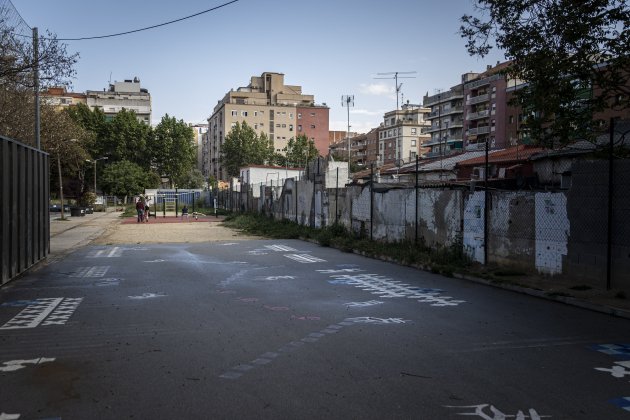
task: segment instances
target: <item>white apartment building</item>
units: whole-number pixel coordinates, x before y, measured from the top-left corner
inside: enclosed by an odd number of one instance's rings
[[[123,109],[132,110],[136,113],[138,120],[147,124],[151,124],[151,114],[152,110],[151,103],[151,97],[147,89],[141,88],[139,77],[132,80],[126,80],[122,82],[115,82],[109,85],[109,89],[101,91],[86,90],[87,104],[90,109],[100,108],[105,114],[106,118],[110,119]]]
[[[206,144],[201,149],[207,151],[206,160],[202,165],[206,177],[212,175],[219,179],[228,179],[227,172],[221,163],[221,147],[225,140],[225,137],[236,124],[245,122],[259,134],[264,133],[273,141],[276,152],[281,153],[291,138],[303,134],[314,141],[319,150],[319,143],[327,152],[328,142],[328,124],[329,108],[324,104],[316,106],[313,95],[303,94],[301,86],[284,85],[284,74],[279,73],[265,72],[260,77],[252,76],[249,85],[229,92],[218,102],[208,120],[208,132],[205,138]]]
[[[407,102],[400,110],[390,111],[384,115],[384,121],[379,130],[378,138],[379,140],[377,165],[381,165],[391,163],[406,163],[421,155],[421,151],[425,144],[431,137],[426,133],[430,126],[430,121],[427,119],[430,113],[430,109]]]

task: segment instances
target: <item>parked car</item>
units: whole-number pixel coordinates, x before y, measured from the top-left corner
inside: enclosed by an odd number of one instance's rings
[[[52,212],[61,212],[61,205],[53,204],[52,203],[49,207],[49,211]],[[70,206],[68,205],[64,205],[64,212],[70,212]]]

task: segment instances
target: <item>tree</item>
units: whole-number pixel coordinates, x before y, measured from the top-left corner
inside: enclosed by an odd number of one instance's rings
[[[33,91],[34,83],[33,72],[36,63],[33,54],[32,38],[21,36],[19,29],[11,22],[10,17],[15,15],[10,4],[0,6],[0,110],[0,134],[19,140],[25,144],[35,145],[34,132],[34,108]],[[64,44],[58,42],[54,34],[48,33],[44,36],[39,36],[39,56],[38,65],[40,85],[42,89],[51,86],[69,85],[69,81],[75,74],[73,67],[78,58],[78,54],[69,54]]]
[[[108,156],[113,161],[119,161],[126,160],[137,164],[146,170],[150,169],[150,158],[147,149],[148,144],[151,142],[152,130],[150,126],[138,120],[134,111],[123,109],[115,115],[112,119],[105,124],[103,133],[97,133],[99,136],[95,145],[94,155]],[[99,118],[97,111],[94,118]]]
[[[151,162],[155,167],[160,175],[168,177],[172,187],[176,183],[178,179],[189,173],[195,164],[196,150],[196,146],[194,142],[194,130],[182,120],[179,120],[166,114],[162,118],[160,122],[155,129],[149,143],[149,154],[151,157]]]
[[[51,175],[51,180],[58,180],[59,197],[63,205],[64,184],[68,183],[64,180],[63,173],[76,175],[72,178],[79,181],[73,195],[80,196],[84,190],[85,159],[89,156],[83,144],[88,135],[66,112],[59,112],[48,106],[43,106],[41,117],[41,136],[43,149],[51,155],[51,161],[55,163],[57,177]],[[61,217],[64,218],[63,207]]]
[[[150,173],[135,163],[125,160],[108,165],[104,170],[100,180],[103,190],[118,197],[124,197],[125,203],[128,196],[142,194],[145,188],[155,188],[157,185],[151,183],[155,180]]]
[[[205,179],[203,175],[199,169],[193,168],[188,172],[176,179],[176,184],[179,188],[196,189],[203,188],[205,183]]]
[[[581,138],[592,138],[599,123],[593,117],[603,110],[627,107],[630,95],[630,11],[625,0],[588,0],[577,2],[566,0],[475,0],[480,17],[466,15],[462,17],[461,36],[466,39],[469,54],[484,57],[496,45],[511,61],[505,73],[512,79],[525,81],[525,86],[517,91],[516,100],[526,112],[526,124],[533,138],[544,144],[564,143]]]
[[[306,164],[308,161],[316,159],[319,155],[319,153],[315,145],[313,140],[309,140],[307,136],[303,134],[289,140],[285,149],[285,156],[279,155],[277,159],[277,163],[284,166],[291,166],[298,167]]]
[[[225,141],[221,148],[221,159],[226,168],[229,176],[238,176],[240,168],[249,165],[255,164],[259,165],[271,163],[274,157],[274,152],[273,143],[264,132],[260,136],[245,122],[241,123],[237,122],[236,124],[226,136]]]

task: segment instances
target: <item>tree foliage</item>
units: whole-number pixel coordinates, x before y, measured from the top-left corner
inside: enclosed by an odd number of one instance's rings
[[[289,140],[285,149],[285,155],[278,155],[276,162],[281,165],[286,166],[291,166],[295,167],[304,166],[309,161],[316,159],[320,155],[313,140],[309,140],[307,136],[303,134]]]
[[[272,163],[274,158],[274,154],[273,141],[270,140],[265,133],[257,134],[254,129],[244,122],[242,124],[238,122],[236,124],[226,136],[225,141],[221,148],[222,162],[226,167],[229,176],[238,176],[240,168],[249,165],[260,165]]]
[[[598,122],[592,117],[602,110],[627,107],[630,93],[630,12],[626,0],[586,0],[578,2],[567,0],[476,0],[478,16],[466,15],[462,17],[461,36],[467,40],[467,48],[470,55],[485,56],[495,46],[504,52],[511,62],[506,71],[510,77],[525,82],[524,88],[517,90],[517,100],[527,113],[527,126],[533,138],[543,143],[566,142],[579,138],[589,138]]]
[[[34,108],[33,90],[34,84],[33,71],[35,67],[32,38],[22,36],[9,18],[12,16],[10,5],[0,5],[0,134],[20,141],[26,144],[35,145],[34,126]],[[75,74],[74,65],[77,61],[79,54],[68,54],[66,46],[58,41],[54,34],[48,33],[39,37],[39,58],[38,63],[40,87],[69,85],[69,81]]]
[[[134,111],[123,109],[114,116],[113,119],[105,124],[105,128],[95,145],[95,151],[97,155],[107,156],[114,161],[119,161],[126,160],[135,163],[148,171],[150,162],[147,149],[148,144],[152,135],[152,130],[150,126],[138,120]]]
[[[168,177],[172,185],[191,171],[195,164],[196,150],[196,146],[194,142],[194,130],[182,120],[179,120],[166,114],[155,128],[153,135],[150,139],[148,154],[151,156],[151,162],[155,167],[160,175]]]
[[[178,188],[195,189],[203,188],[205,183],[205,179],[203,175],[199,169],[193,168],[188,172],[183,174],[178,178],[176,180],[176,184]]]
[[[103,190],[110,194],[120,197],[126,197],[143,193],[145,188],[154,188],[158,186],[154,184],[154,178],[152,174],[140,166],[127,160],[124,160],[110,164],[105,168],[101,177],[101,183]]]

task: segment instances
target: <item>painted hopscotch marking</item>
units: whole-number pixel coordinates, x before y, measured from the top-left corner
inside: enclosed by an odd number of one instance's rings
[[[68,298],[64,299],[46,319],[41,325],[43,326],[52,325],[64,325],[69,319],[76,310],[80,303],[82,302],[83,298]]]
[[[615,356],[624,356],[622,357],[630,356],[630,344],[603,344],[601,345],[597,345],[591,346],[591,350],[592,349],[605,354]]]
[[[107,249],[95,250],[91,251],[87,256],[87,258],[112,258],[121,257],[122,255],[122,248],[116,246],[111,249]]]
[[[36,303],[28,306],[1,327],[0,330],[34,328],[40,325],[64,325],[84,298],[39,298]]]
[[[224,373],[218,376],[224,379],[237,379],[257,367],[269,364],[283,354],[291,352],[310,343],[314,343],[328,335],[336,334],[345,327],[363,323],[384,325],[391,324],[405,323],[410,321],[399,318],[389,318],[385,319],[370,317],[359,317],[357,318],[347,318],[343,321],[336,324],[332,324],[319,331],[313,332],[298,340],[292,341],[272,352],[267,352],[260,355],[248,363],[244,363],[234,366]]]
[[[498,409],[493,405],[487,404],[478,404],[480,405],[460,406],[443,406],[447,408],[468,409],[475,409],[471,412],[456,413],[456,415],[465,416],[474,416],[479,417],[485,420],[504,420],[508,418],[515,418],[518,420],[524,420],[528,419],[533,420],[539,420],[543,418],[551,418],[551,415],[541,415],[534,409],[530,408],[527,415],[521,409],[514,415],[510,415],[503,412]]]
[[[275,244],[273,245],[266,245],[265,248],[266,248],[273,251],[280,252],[297,252],[297,249],[284,245]]]
[[[0,367],[0,372],[12,372],[26,367],[27,364],[37,365],[43,363],[52,362],[56,360],[55,358],[46,358],[43,357],[34,359],[26,360],[15,360],[4,362]]]
[[[262,255],[267,255],[268,253],[266,249],[257,249],[246,252],[250,255],[255,255],[253,256]]]
[[[610,400],[610,402],[626,411],[630,411],[630,397],[620,397],[622,398],[618,398]]]
[[[327,261],[307,254],[285,254],[284,256],[291,259],[301,263],[311,263],[320,262],[324,262]]]
[[[321,270],[317,270],[317,272],[324,274],[330,274],[349,273],[365,271],[357,268],[344,268],[342,269],[335,269]]]
[[[351,285],[376,295],[382,298],[404,298],[415,299],[419,302],[426,303],[436,307],[456,306],[466,301],[460,300],[456,300],[449,296],[439,295],[444,291],[440,289],[435,289],[412,287],[409,284],[400,282],[387,277],[374,274],[358,274],[354,275],[348,274],[335,274],[328,277],[334,278],[333,284],[342,284]]]
[[[370,301],[360,302],[349,302],[345,303],[345,306],[350,307],[366,307],[378,305],[384,303],[383,301],[371,300]]]
[[[108,270],[109,270],[110,266],[94,266],[90,267],[79,267],[73,272],[68,276],[72,277],[85,278],[104,277]]]

